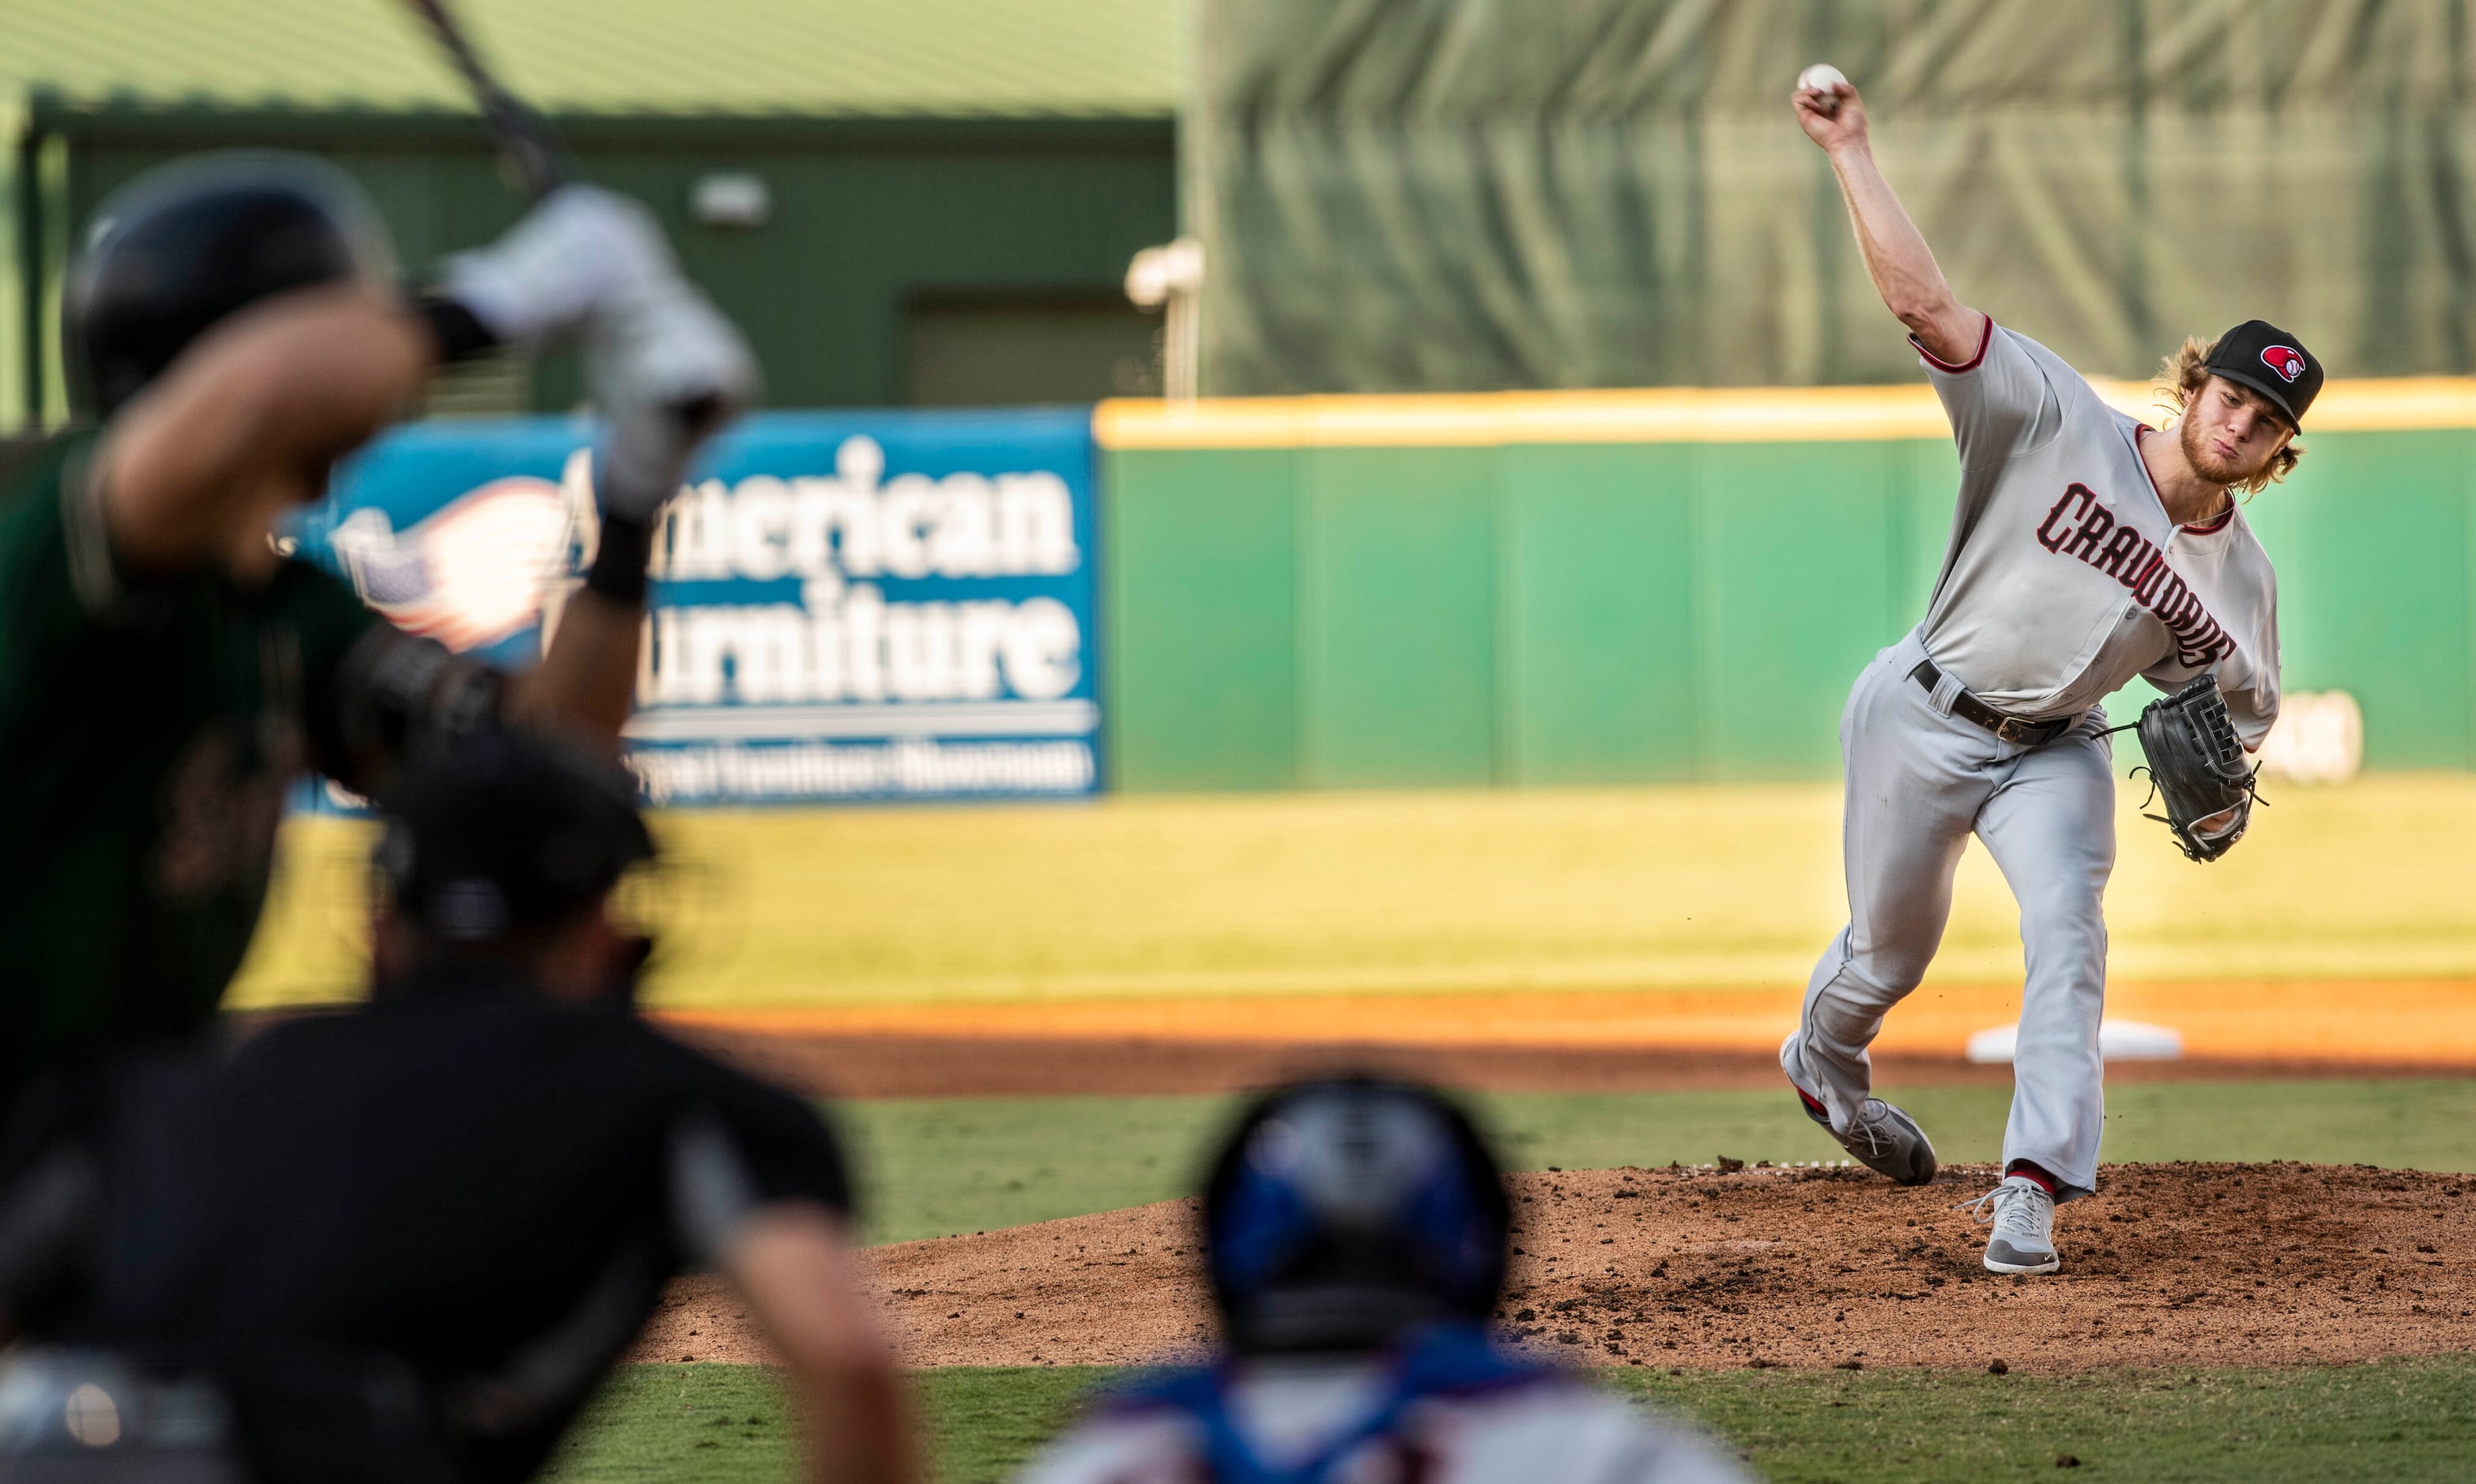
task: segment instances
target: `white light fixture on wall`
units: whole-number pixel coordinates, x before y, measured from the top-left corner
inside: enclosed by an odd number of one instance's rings
[[[1143,250],[1135,255],[1126,276],[1126,290],[1131,302],[1145,309],[1165,309],[1167,316],[1163,352],[1163,385],[1166,396],[1172,401],[1191,401],[1197,396],[1200,368],[1200,298],[1205,268],[1202,243],[1191,236],[1182,236],[1167,244]]]
[[[769,186],[761,176],[747,172],[713,172],[697,177],[690,189],[690,213],[700,225],[720,230],[749,230],[770,221],[773,204]]]

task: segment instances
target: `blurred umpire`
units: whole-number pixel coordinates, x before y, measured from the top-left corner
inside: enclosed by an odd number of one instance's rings
[[[655,1033],[632,1013],[629,987],[646,946],[612,921],[609,892],[654,848],[616,766],[522,732],[483,730],[411,765],[389,793],[370,1003],[350,1013],[282,1023],[234,1049],[149,1051],[82,1078],[13,1153],[0,1195],[0,1330],[19,1337],[0,1368],[0,1481],[193,1481],[197,1484],[518,1480],[532,1473],[653,1311],[664,1282],[689,1263],[710,1263],[734,1285],[781,1358],[819,1481],[905,1484],[914,1470],[900,1377],[855,1278],[844,1162],[813,1108]]]
[[[266,889],[277,821],[288,784],[309,766],[369,793],[417,739],[504,714],[611,746],[631,702],[651,526],[699,441],[753,392],[754,368],[737,332],[680,279],[664,238],[639,206],[584,186],[556,192],[492,247],[451,260],[431,292],[403,294],[376,215],[343,173],[310,157],[237,153],[179,162],[141,178],[104,202],[70,276],[63,315],[66,353],[95,429],[62,437],[0,501],[0,772],[12,793],[0,819],[0,1112],[42,1072],[204,1026],[250,941]],[[332,465],[413,404],[437,367],[498,348],[580,336],[607,433],[597,466],[600,541],[591,572],[538,669],[511,680],[388,627],[341,580],[276,549],[273,524],[326,490]]]
[[[1229,1349],[1217,1364],[1161,1373],[1118,1394],[1032,1462],[1022,1484],[1716,1484],[1744,1477],[1700,1442],[1571,1374],[1501,1350],[1485,1324],[1505,1281],[1510,1214],[1498,1165],[1465,1115],[1431,1090],[1362,1076],[1303,1082],[1267,1095],[1246,1113],[1215,1161],[1202,1200],[1209,1282]]]

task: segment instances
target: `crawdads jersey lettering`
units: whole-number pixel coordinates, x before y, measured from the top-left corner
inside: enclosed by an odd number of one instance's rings
[[[2206,526],[2178,526],[2168,518],[2141,456],[2142,439],[2161,435],[2106,404],[2082,377],[2043,346],[1989,321],[1976,359],[1960,366],[1923,358],[1954,429],[1962,477],[1953,530],[1922,634],[1927,653],[1980,699],[2006,712],[2040,719],[2079,713],[2140,675],[2168,691],[2205,671],[2215,671],[2242,742],[2257,748],[2276,716],[2279,701],[2274,574],[2238,507]]]

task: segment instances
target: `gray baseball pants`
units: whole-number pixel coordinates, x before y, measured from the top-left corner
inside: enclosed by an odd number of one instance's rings
[[[1948,917],[1955,871],[1970,832],[1982,839],[2019,904],[2026,971],[2004,1162],[2032,1161],[2057,1178],[2064,1200],[2093,1192],[2103,1120],[2102,1066],[2099,1050],[2107,943],[2101,901],[2115,857],[2115,793],[2104,712],[2096,707],[2065,736],[2034,749],[2007,743],[1949,710],[1959,685],[1948,674],[1932,695],[1911,674],[1926,652],[1915,631],[1870,662],[1852,689],[1840,728],[1845,773],[1844,849],[1851,919],[1812,973],[1799,1028],[1781,1049],[1789,1077],[1824,1103],[1836,1127],[1845,1128],[1870,1092],[1869,1046],[1889,1010],[1919,984],[1939,945]]]

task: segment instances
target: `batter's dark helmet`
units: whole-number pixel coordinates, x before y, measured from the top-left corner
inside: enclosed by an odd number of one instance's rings
[[[1204,1198],[1205,1239],[1212,1288],[1232,1348],[1250,1353],[1374,1349],[1416,1323],[1484,1321],[1502,1290],[1510,1214],[1497,1163],[1469,1117],[1436,1092],[1411,1083],[1363,1076],[1340,1076],[1301,1082],[1268,1094],[1246,1112],[1214,1162]]]
[[[70,276],[63,311],[65,353],[82,410],[108,417],[169,366],[185,348],[215,323],[246,306],[287,290],[358,277],[380,283],[393,279],[394,263],[384,227],[360,190],[339,168],[312,157],[271,152],[231,152],[180,161],[149,172],[111,195],[99,208]]]

